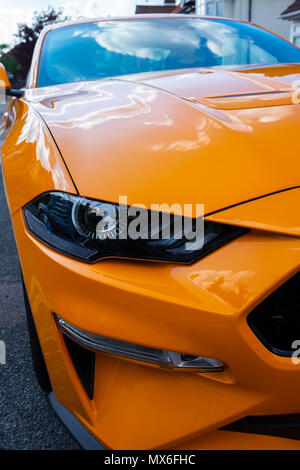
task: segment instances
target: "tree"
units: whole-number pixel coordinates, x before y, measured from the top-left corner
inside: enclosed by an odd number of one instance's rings
[[[9,75],[13,77],[13,78],[16,77],[21,68],[21,66],[17,60],[12,56],[8,55],[7,52],[9,48],[9,44],[0,44],[0,61],[4,66]]]
[[[1,43],[3,44],[0,44],[0,57],[1,57],[6,54],[8,47],[9,49],[9,45],[5,43]]]
[[[48,25],[58,22],[66,21],[69,17],[64,16],[62,9],[56,10],[52,7],[47,7],[49,9],[38,12],[34,12],[33,17],[32,25],[30,26],[25,23],[18,23],[18,32],[14,35],[17,39],[17,45],[5,56],[13,57],[20,65],[18,76],[19,82],[24,84],[28,73],[32,57],[35,44],[43,28]]]

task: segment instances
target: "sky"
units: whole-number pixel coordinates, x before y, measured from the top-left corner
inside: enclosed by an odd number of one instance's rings
[[[60,7],[64,9],[65,14],[75,19],[79,17],[85,17],[89,18],[93,17],[125,15],[129,15],[134,14],[136,3],[145,3],[137,0],[47,0],[0,0],[0,43],[6,43],[13,46],[15,40],[13,34],[17,32],[17,23],[26,23],[31,24],[33,12],[47,9],[48,5],[56,8]],[[158,4],[163,3],[162,0],[151,0],[151,4]]]

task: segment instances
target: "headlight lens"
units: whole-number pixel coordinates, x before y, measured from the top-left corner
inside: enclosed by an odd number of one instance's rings
[[[144,221],[148,221],[146,228],[142,227],[136,237],[136,232],[132,232],[130,224],[136,227],[134,218],[126,206],[98,201],[60,192],[48,192],[38,197],[24,207],[23,211],[27,228],[30,233],[46,244],[58,251],[72,257],[92,264],[100,259],[116,257],[120,258],[145,259],[183,263],[187,264],[195,261],[228,242],[248,231],[248,229],[204,221],[204,226],[201,238],[197,237],[193,240],[184,230],[186,218],[180,216],[165,214],[144,209],[136,209]],[[195,229],[196,219],[188,219],[191,230]]]

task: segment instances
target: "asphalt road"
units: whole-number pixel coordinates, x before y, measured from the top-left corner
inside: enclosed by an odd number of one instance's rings
[[[45,395],[39,388],[35,379],[32,363],[24,307],[17,253],[3,188],[2,173],[0,179],[0,340],[5,341],[6,351],[6,365],[0,364],[0,449],[13,450],[50,449],[54,450],[79,449],[78,445],[54,413]],[[1,125],[4,106],[0,104],[0,147],[2,143],[2,130]]]

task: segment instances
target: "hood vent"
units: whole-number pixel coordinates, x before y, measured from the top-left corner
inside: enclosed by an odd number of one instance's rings
[[[203,105],[214,108],[227,110],[242,109],[277,106],[284,105],[293,105],[293,90],[287,90],[285,91],[278,91],[256,92],[218,96],[207,97],[199,100]]]
[[[260,92],[236,94],[229,95],[225,95],[209,97],[207,99],[211,100],[224,99],[240,99],[240,98],[257,96],[259,97],[263,95],[275,95],[285,93],[283,94],[290,93],[290,91],[269,91],[267,92]]]

